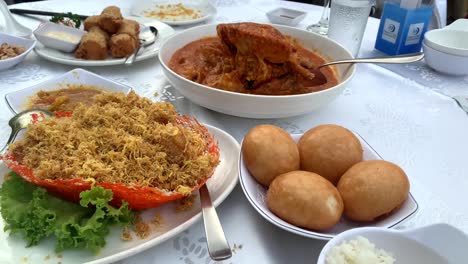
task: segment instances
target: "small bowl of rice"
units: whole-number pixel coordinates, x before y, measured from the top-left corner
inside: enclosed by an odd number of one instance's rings
[[[357,228],[346,231],[336,236],[325,245],[320,254],[317,264],[394,264],[403,263],[414,264],[425,263],[438,264],[461,263],[460,261],[468,258],[468,252],[465,250],[468,246],[468,236],[461,231],[447,224],[436,224],[420,228],[407,230],[396,230],[374,227],[369,227]]]

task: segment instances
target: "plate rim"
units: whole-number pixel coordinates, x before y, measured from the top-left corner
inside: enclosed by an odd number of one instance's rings
[[[110,66],[123,65],[126,59],[124,58],[120,58],[116,59],[108,57],[107,59],[103,60],[93,60],[75,59],[61,58],[50,54],[50,50],[51,51],[61,52],[47,47],[39,43],[37,43],[41,45],[36,45],[33,50],[35,54],[44,59],[57,63],[65,65],[79,66],[88,67],[97,67]],[[137,62],[153,58],[158,57],[159,51],[161,46],[165,39],[171,36],[177,32],[168,24],[158,20],[152,19],[147,17],[137,16],[131,16],[125,16],[129,19],[133,19],[143,25],[158,22],[162,28],[163,26],[172,32],[164,37],[158,47],[153,47],[153,49],[146,54],[142,54],[136,57],[135,61]],[[159,35],[158,38],[162,38]]]
[[[135,255],[158,245],[170,239],[175,237],[195,224],[201,219],[202,215],[201,208],[198,213],[189,218],[181,224],[173,228],[159,236],[135,246],[125,249],[114,254],[84,262],[84,264],[103,264],[112,263],[116,261],[122,260]],[[216,199],[213,200],[214,207],[217,207],[225,201],[225,200],[232,192],[237,185],[239,179],[238,174],[236,161],[234,161],[231,167],[232,169],[230,180],[225,188]],[[236,152],[240,152],[240,145],[234,137],[222,129],[205,123],[202,124],[215,136],[222,137],[229,142],[229,150],[232,146]],[[0,165],[4,166],[8,169],[2,160],[0,160]],[[233,155],[233,157],[237,157],[237,155]]]
[[[339,234],[333,235],[327,235],[314,231],[305,229],[291,224],[292,227],[287,226],[277,221],[269,216],[261,207],[250,194],[245,185],[244,177],[248,177],[242,173],[243,169],[242,168],[244,163],[242,157],[242,148],[239,154],[239,162],[238,166],[239,174],[239,182],[244,194],[251,205],[261,216],[269,222],[278,227],[284,230],[304,237],[313,238],[321,240],[329,240],[333,238]],[[410,191],[408,197],[414,204],[415,208],[411,211],[401,219],[390,225],[382,227],[383,228],[392,229],[411,218],[419,209],[419,205],[414,197]],[[369,148],[381,159],[384,160],[366,140],[356,132],[352,131],[355,134],[366,143]],[[298,136],[303,135],[303,133],[288,133],[292,136]],[[243,141],[242,139],[241,146],[242,146]],[[348,230],[354,229],[353,227]],[[256,183],[260,185],[257,181]],[[346,229],[343,232],[347,231]],[[261,187],[265,188],[264,186]]]

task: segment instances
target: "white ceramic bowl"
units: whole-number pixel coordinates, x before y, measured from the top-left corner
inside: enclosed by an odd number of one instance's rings
[[[441,29],[437,30],[431,30],[425,34],[424,39],[426,45],[439,51],[449,54],[459,56],[463,56],[468,57],[468,31]]]
[[[423,49],[425,57],[425,61],[429,66],[435,70],[446,74],[453,75],[468,75],[468,56],[462,56],[450,54],[437,50],[427,44],[425,39],[423,42]]]
[[[189,29],[173,36],[165,41],[162,45],[159,54],[160,61],[163,67],[163,71],[169,80],[179,92],[187,98],[195,103],[215,111],[236,116],[252,118],[280,118],[300,115],[311,112],[330,103],[341,94],[347,84],[351,79],[355,72],[355,65],[340,65],[336,67],[340,82],[339,84],[333,87],[322,91],[304,94],[281,96],[254,95],[231,92],[202,85],[184,78],[177,74],[168,67],[168,63],[175,52],[180,48],[193,41],[203,37],[216,35],[216,24],[210,24]],[[328,59],[351,59],[352,55],[343,47],[334,41],[322,36],[299,29],[280,25],[272,25],[284,34],[289,35],[296,39],[305,47],[316,51],[321,55]]]
[[[0,46],[2,43],[6,43],[10,45],[19,45],[24,47],[25,51],[21,54],[15,57],[6,59],[4,60],[0,60],[0,71],[10,68],[14,66],[23,61],[31,50],[35,47],[36,43],[36,41],[31,39],[28,39],[3,33],[0,33]]]
[[[85,31],[70,27],[50,22],[48,22],[39,26],[33,33],[39,42],[45,46],[50,48],[66,52],[73,52],[77,47],[82,37],[85,33]],[[53,37],[47,34],[54,32],[58,32],[67,34],[73,36],[74,39],[69,39],[71,40],[55,37]]]
[[[441,29],[437,29],[429,31],[425,33],[424,38],[426,45],[436,50],[446,53],[459,56],[468,56],[468,19],[458,19],[449,25]]]
[[[271,23],[291,26],[295,26],[296,25],[305,18],[306,14],[306,13],[301,11],[285,8],[280,7],[266,13],[267,17]]]
[[[468,252],[466,249],[468,246],[468,236],[461,231],[447,224],[436,224],[420,228],[408,230],[391,230],[382,228],[370,227],[357,228],[341,233],[326,244],[320,253],[317,264],[325,264],[326,258],[331,249],[345,241],[356,239],[359,236],[365,237],[378,248],[382,249],[391,254],[395,259],[397,263],[425,264],[429,263],[434,264],[465,263],[468,258]]]

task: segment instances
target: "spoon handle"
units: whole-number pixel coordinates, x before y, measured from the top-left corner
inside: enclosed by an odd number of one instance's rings
[[[327,66],[336,64],[355,63],[380,63],[399,64],[410,63],[418,61],[424,58],[424,53],[417,53],[409,55],[393,56],[386,57],[366,58],[359,58],[344,60],[334,61],[323,64],[318,67],[319,68]]]
[[[142,46],[142,43],[140,43],[140,44],[137,48],[134,53],[133,53],[126,59],[124,64],[127,66],[131,65],[135,62],[136,58],[136,57]]]
[[[208,251],[212,259],[216,261],[224,260],[229,258],[232,256],[232,252],[226,238],[217,214],[211,200],[208,188],[207,188],[206,184],[201,187],[199,191],[200,195],[201,205],[205,231],[207,242]]]

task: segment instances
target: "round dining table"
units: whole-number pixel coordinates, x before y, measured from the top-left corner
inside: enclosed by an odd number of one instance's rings
[[[137,93],[154,101],[164,101],[172,103],[180,113],[194,116],[202,122],[225,130],[240,142],[249,129],[259,124],[269,123],[280,127],[291,133],[302,133],[315,126],[322,124],[338,124],[357,132],[385,159],[401,166],[410,178],[411,192],[420,207],[414,216],[396,227],[400,229],[414,228],[436,223],[448,223],[468,233],[468,209],[464,196],[468,189],[468,116],[461,106],[468,95],[468,77],[458,77],[440,74],[431,69],[422,61],[413,64],[388,66],[367,64],[359,64],[355,75],[340,97],[325,107],[306,115],[280,119],[248,119],[221,114],[196,105],[181,95],[168,81],[156,57],[129,66],[83,67],[88,70],[110,79],[133,87]],[[303,237],[283,230],[273,225],[260,216],[246,199],[240,186],[236,186],[231,194],[217,209],[224,230],[234,254],[230,259],[220,262],[212,261],[206,249],[206,240],[202,220],[198,222],[177,236],[151,248],[119,260],[120,264],[141,263],[145,264],[174,263],[188,264],[231,263],[293,263],[297,264],[315,263],[326,241]],[[303,29],[319,20],[323,7],[287,1],[265,0],[211,0],[217,11],[213,18],[201,24],[250,21],[269,24],[266,13],[279,6],[307,12],[306,18],[295,27]],[[7,93],[25,88],[62,74],[75,68],[42,59],[32,52],[25,61],[13,68],[0,72],[0,98]],[[125,16],[130,14],[132,6],[140,2],[127,0],[52,0],[47,1],[17,4],[9,7],[60,12],[70,12],[87,15],[99,14],[102,9],[109,5],[118,5]],[[382,56],[373,48],[380,20],[369,17],[359,56]],[[8,121],[13,115],[4,100],[0,100],[0,142],[6,142],[10,132]],[[22,24],[34,29],[47,17],[14,16]],[[178,32],[200,24],[173,27]]]

